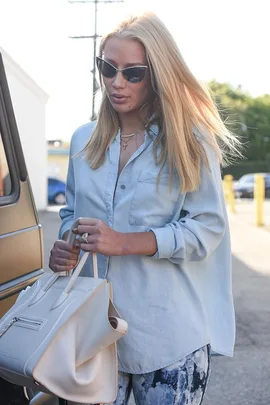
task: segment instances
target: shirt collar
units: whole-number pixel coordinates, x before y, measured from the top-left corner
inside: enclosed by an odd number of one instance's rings
[[[152,135],[157,136],[159,132],[159,129],[157,124],[152,124],[150,127],[150,131]]]

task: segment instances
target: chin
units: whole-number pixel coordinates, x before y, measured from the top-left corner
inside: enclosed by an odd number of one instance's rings
[[[112,104],[112,106],[117,113],[124,114],[131,113],[133,112],[138,109],[131,106],[118,105]]]

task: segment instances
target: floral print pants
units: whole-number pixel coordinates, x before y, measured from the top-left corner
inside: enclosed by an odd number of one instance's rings
[[[210,372],[210,348],[209,345],[197,350],[174,364],[159,370],[150,373],[138,375],[134,375],[119,372],[119,379],[118,383],[119,387],[117,398],[113,405],[127,405],[131,390],[133,390],[134,398],[137,405],[201,405],[203,400],[204,395]]]

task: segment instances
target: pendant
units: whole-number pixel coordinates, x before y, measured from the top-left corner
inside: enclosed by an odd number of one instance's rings
[[[123,140],[122,141],[122,147],[125,152],[127,147],[128,146],[128,142]]]

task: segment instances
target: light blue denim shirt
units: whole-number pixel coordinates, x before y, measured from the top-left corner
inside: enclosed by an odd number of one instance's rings
[[[66,193],[66,206],[59,211],[62,221],[59,236],[69,229],[74,220],[79,217],[90,217],[102,220],[115,230],[121,232],[143,232],[152,230],[156,236],[158,251],[154,256],[110,256],[98,255],[99,276],[112,282],[114,294],[114,303],[122,316],[129,324],[129,333],[118,342],[119,369],[125,372],[139,374],[153,371],[174,363],[195,350],[209,343],[213,351],[228,356],[232,356],[235,336],[235,324],[231,280],[231,256],[229,232],[219,164],[212,150],[203,142],[210,164],[210,172],[202,163],[201,176],[201,185],[197,191],[185,193],[179,192],[179,180],[175,174],[171,193],[169,187],[168,164],[163,168],[158,189],[156,187],[156,178],[160,168],[155,164],[153,156],[153,141],[158,129],[153,126],[149,134],[145,133],[145,142],[132,156],[117,179],[120,150],[120,137],[119,132],[108,150],[104,164],[96,170],[92,170],[80,152],[88,141],[95,123],[88,123],[77,130],[71,140],[70,155]],[[89,258],[83,270],[85,276],[92,276],[91,258]]]

